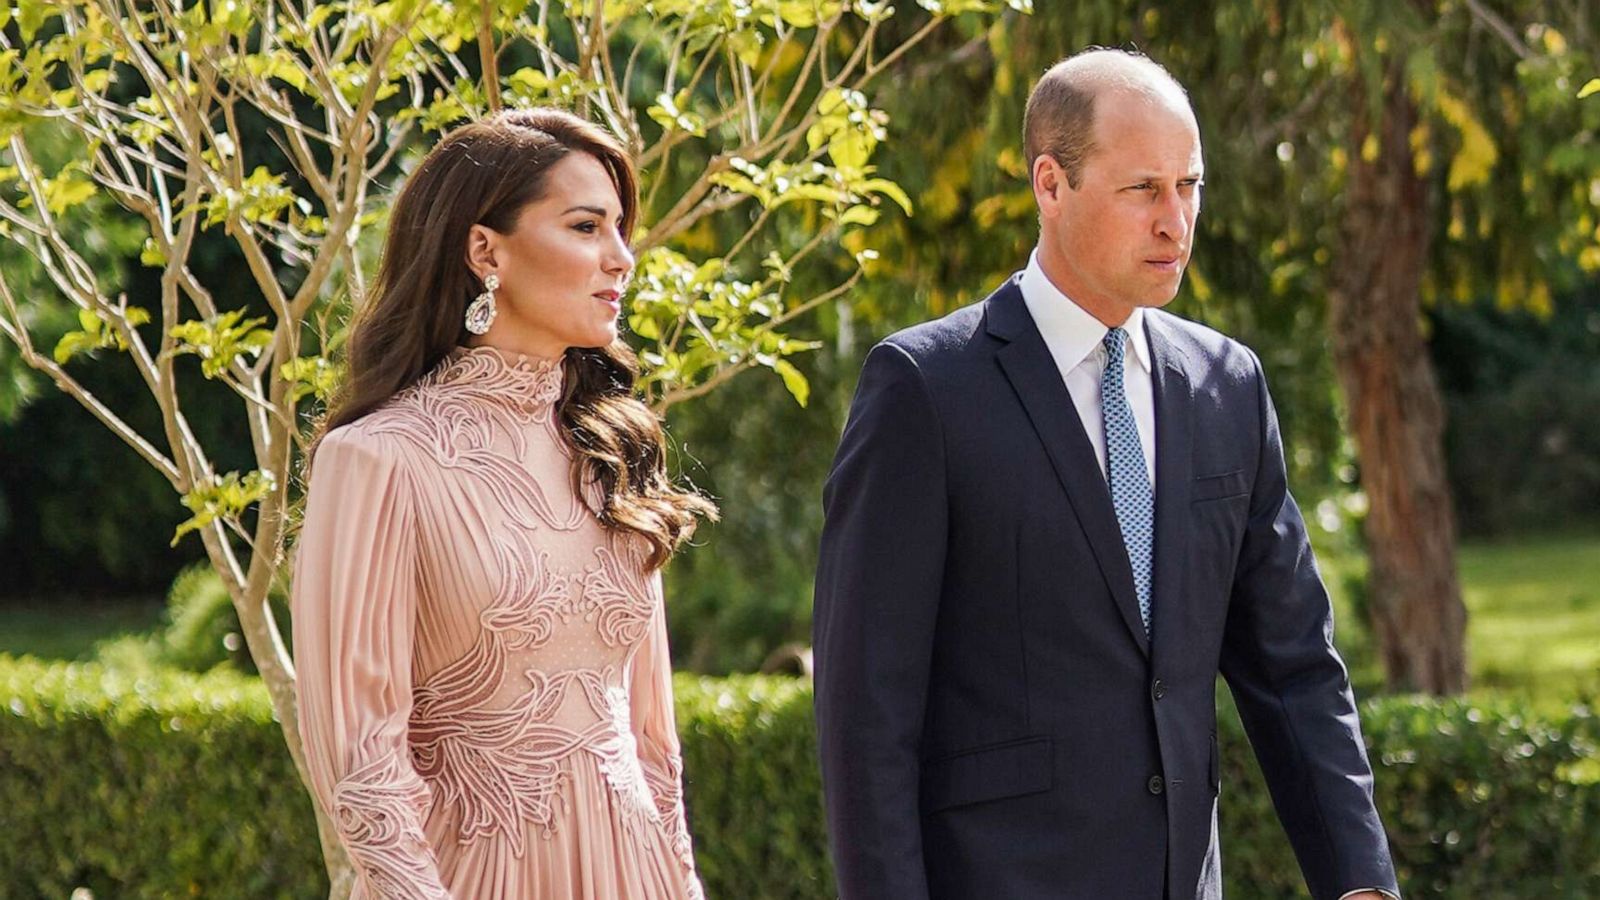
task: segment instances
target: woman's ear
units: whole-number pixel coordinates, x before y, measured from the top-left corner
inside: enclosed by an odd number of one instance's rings
[[[486,225],[475,224],[470,227],[467,243],[466,261],[468,266],[481,281],[490,273],[496,271],[496,250],[500,236]]]

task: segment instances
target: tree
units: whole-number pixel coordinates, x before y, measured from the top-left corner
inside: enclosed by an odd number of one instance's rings
[[[196,533],[226,585],[302,776],[289,654],[265,597],[284,573],[294,468],[306,438],[307,413],[338,381],[331,357],[345,309],[359,297],[385,212],[381,178],[394,178],[426,135],[506,105],[560,104],[600,120],[625,140],[641,165],[645,203],[628,323],[641,342],[645,393],[658,411],[704,394],[751,367],[771,368],[803,405],[809,385],[788,358],[815,346],[793,332],[808,312],[846,294],[860,279],[871,248],[857,245],[843,279],[814,293],[791,289],[795,269],[840,254],[841,240],[878,219],[886,204],[911,209],[901,189],[873,171],[886,117],[869,103],[863,88],[952,16],[1025,6],[1025,0],[918,0],[925,15],[909,35],[889,42],[879,37],[895,10],[870,0],[613,0],[591,3],[252,0],[123,4],[112,0],[0,5],[0,135],[7,147],[0,175],[0,223],[12,249],[33,257],[54,292],[23,291],[0,269],[0,328],[25,362],[70,395],[163,476],[193,514],[173,539]],[[115,203],[144,233],[140,262],[160,273],[159,309],[138,308],[92,260],[97,238],[90,215]],[[184,410],[196,374],[232,389],[251,440],[250,468],[223,472]],[[159,409],[159,429],[142,431],[73,373],[85,358],[110,354],[125,359]],[[189,263],[203,232],[229,237],[243,265],[239,281],[204,284]],[[349,890],[350,872],[322,810],[317,819],[335,895]],[[78,324],[47,349],[34,341],[42,322],[64,309]],[[769,237],[780,220],[805,223],[802,241]],[[734,222],[732,243],[718,240],[718,222]]]

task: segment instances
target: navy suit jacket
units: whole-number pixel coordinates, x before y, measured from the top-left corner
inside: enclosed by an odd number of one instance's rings
[[[1221,892],[1215,808],[1219,785],[1214,682],[1219,671],[1227,679],[1313,897],[1331,900],[1356,887],[1397,888],[1346,670],[1332,643],[1331,608],[1286,481],[1278,425],[1257,357],[1240,343],[1169,313],[1147,310],[1156,410],[1156,493],[1152,635],[1147,639],[1109,491],[1067,389],[1013,279],[984,301],[889,337],[868,354],[823,501],[826,512],[815,595],[816,714],[830,841],[840,893],[847,900],[1035,898],[1215,899]]]

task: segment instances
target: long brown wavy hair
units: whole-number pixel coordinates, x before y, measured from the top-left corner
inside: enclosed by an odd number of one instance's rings
[[[506,110],[451,132],[417,165],[395,202],[379,268],[368,298],[351,322],[345,349],[346,375],[317,431],[310,455],[327,432],[362,418],[420,379],[456,347],[466,345],[465,308],[484,286],[464,262],[471,225],[481,224],[503,234],[511,233],[524,206],[543,197],[550,167],[571,153],[587,153],[607,168],[622,203],[624,235],[632,234],[638,213],[637,177],[631,160],[612,135],[572,114],[552,109]],[[648,566],[658,569],[693,532],[697,515],[716,519],[716,508],[700,494],[676,487],[667,474],[665,442],[659,419],[635,394],[638,363],[632,350],[620,339],[603,348],[570,348],[564,354],[564,392],[557,404],[558,429],[574,455],[572,476],[575,490],[598,487],[600,521],[609,528],[637,534],[649,543]]]

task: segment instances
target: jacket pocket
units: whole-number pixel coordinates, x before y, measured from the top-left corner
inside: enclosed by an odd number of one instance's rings
[[[1191,487],[1191,502],[1195,503],[1243,495],[1249,493],[1250,485],[1243,469],[1215,475],[1194,478]]]
[[[1051,789],[1054,781],[1053,744],[1051,737],[1035,736],[967,749],[932,760],[922,766],[921,797],[924,814],[953,807],[1043,792]]]

